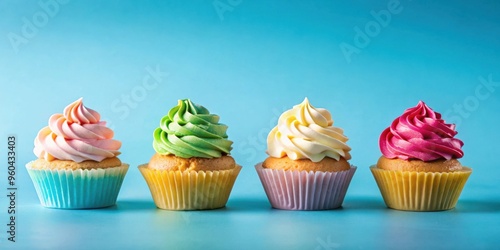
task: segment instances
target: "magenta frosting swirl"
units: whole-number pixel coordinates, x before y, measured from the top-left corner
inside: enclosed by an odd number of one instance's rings
[[[41,129],[38,134],[34,142],[35,146],[34,151],[35,155],[48,161],[57,160],[69,160],[79,162],[90,160],[99,162],[107,158],[111,158],[120,154],[119,149],[122,143],[113,139],[114,133],[111,129],[107,127],[105,121],[100,121],[100,114],[94,110],[85,107],[82,102],[82,97],[66,107],[63,114],[54,114],[49,119],[49,126]]]
[[[441,159],[449,160],[455,158],[460,158],[464,155],[461,149],[463,145],[462,141],[453,137],[457,134],[454,124],[447,124],[441,118],[441,114],[432,110],[424,102],[420,101],[417,106],[406,110],[403,114],[392,122],[391,126],[384,130],[380,137],[379,143],[382,154],[387,158],[393,159],[396,158],[407,160],[416,159],[424,161],[431,161]]]

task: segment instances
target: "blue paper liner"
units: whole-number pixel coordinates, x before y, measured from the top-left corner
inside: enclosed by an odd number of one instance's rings
[[[129,166],[128,164],[123,164],[119,167],[92,169],[64,170],[33,169],[30,162],[26,166],[33,183],[42,206],[50,208],[67,209],[87,209],[108,207],[116,204],[117,197]]]

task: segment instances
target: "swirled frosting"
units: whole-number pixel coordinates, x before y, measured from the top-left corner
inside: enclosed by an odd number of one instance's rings
[[[343,130],[337,127],[334,127],[330,112],[322,108],[316,108],[311,105],[306,97],[302,103],[293,107],[293,109],[286,111],[281,115],[278,121],[278,125],[272,129],[268,136],[267,140],[268,148],[267,152],[271,157],[280,158],[286,156],[293,160],[302,159],[309,159],[314,162],[318,162],[327,157],[338,160],[342,157],[348,160],[352,157],[349,155],[350,147],[346,145],[348,138],[343,134]]]
[[[99,162],[107,158],[115,157],[120,154],[119,149],[121,146],[121,142],[112,139],[114,133],[110,128],[106,127],[106,123],[100,120],[100,114],[94,110],[85,107],[82,102],[82,97],[76,101],[68,105],[64,110],[63,114],[54,114],[49,119],[49,126],[42,128],[35,139],[34,153],[37,157],[48,161],[59,160],[70,160],[76,162],[91,160]]]
[[[219,116],[210,113],[205,107],[195,104],[188,99],[178,100],[178,105],[172,108],[160,121],[160,127],[154,131],[154,135],[153,146],[156,152],[163,155],[168,155],[172,154],[178,157],[185,158],[197,157],[204,158],[216,158],[228,154],[232,148],[231,146],[233,142],[227,139],[228,137],[226,133],[228,127],[226,125],[219,123]]]
[[[464,155],[461,149],[463,145],[462,141],[453,137],[457,134],[454,124],[447,124],[441,118],[441,114],[433,111],[424,102],[420,101],[417,106],[406,110],[403,114],[392,122],[391,126],[384,130],[380,137],[379,143],[382,154],[387,158],[397,158],[405,160],[416,159],[424,161],[431,161],[439,159],[444,159],[449,160],[453,158],[460,158]]]

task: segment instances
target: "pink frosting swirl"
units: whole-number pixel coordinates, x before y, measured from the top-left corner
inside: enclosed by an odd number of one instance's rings
[[[107,127],[105,121],[100,121],[100,117],[99,113],[91,109],[85,107],[82,102],[82,97],[66,107],[63,114],[54,114],[49,119],[49,126],[41,129],[35,139],[35,145],[34,152],[37,157],[50,161],[57,159],[62,160],[69,160],[79,162],[90,160],[99,162],[107,158],[111,158],[120,154],[119,150],[121,146],[121,142],[112,139],[114,133],[111,129]]]
[[[380,137],[379,143],[382,154],[387,158],[397,158],[405,160],[414,159],[418,159],[424,161],[431,161],[439,159],[444,159],[449,160],[453,158],[460,158],[464,155],[461,149],[463,145],[462,141],[453,137],[457,134],[454,124],[446,124],[441,118],[441,114],[433,111],[424,102],[420,101],[417,106],[406,110],[403,114],[392,122],[391,126],[383,131]]]

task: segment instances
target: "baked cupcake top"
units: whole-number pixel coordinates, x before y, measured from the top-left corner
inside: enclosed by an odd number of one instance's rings
[[[379,140],[379,144],[382,154],[387,158],[391,159],[398,158],[404,160],[412,160],[431,161],[441,159],[447,160],[460,158],[464,155],[461,148],[464,144],[461,140],[454,138],[457,133],[454,124],[446,124],[439,113],[434,111],[423,102],[421,100],[416,106],[408,109],[399,117],[394,120],[391,125],[382,132]]]
[[[41,129],[34,141],[35,146],[33,152],[37,157],[48,161],[59,160],[66,160],[73,161],[78,163],[89,160],[100,162],[107,158],[113,158],[120,154],[119,150],[121,146],[121,142],[113,139],[114,133],[110,128],[106,127],[106,122],[100,120],[100,114],[94,110],[83,106],[82,97],[66,107],[62,114],[54,114],[49,119],[48,126]]]
[[[268,148],[267,152],[271,157],[280,158],[286,156],[292,160],[309,159],[313,162],[319,162],[326,157],[332,158],[338,161],[341,157],[348,161],[351,157],[349,151],[352,149],[346,145],[348,139],[343,133],[342,129],[334,126],[330,112],[322,108],[314,108],[306,97],[302,103],[283,113],[278,120],[278,125],[272,129],[268,136],[267,140]]]
[[[178,100],[178,105],[172,108],[160,121],[160,126],[154,132],[153,147],[158,154],[165,155],[174,155],[178,157],[185,158],[199,157],[200,158],[217,158],[230,153],[231,146],[233,142],[227,139],[228,137],[226,133],[228,127],[226,125],[219,123],[219,116],[210,113],[205,107],[195,104],[190,99]]]

